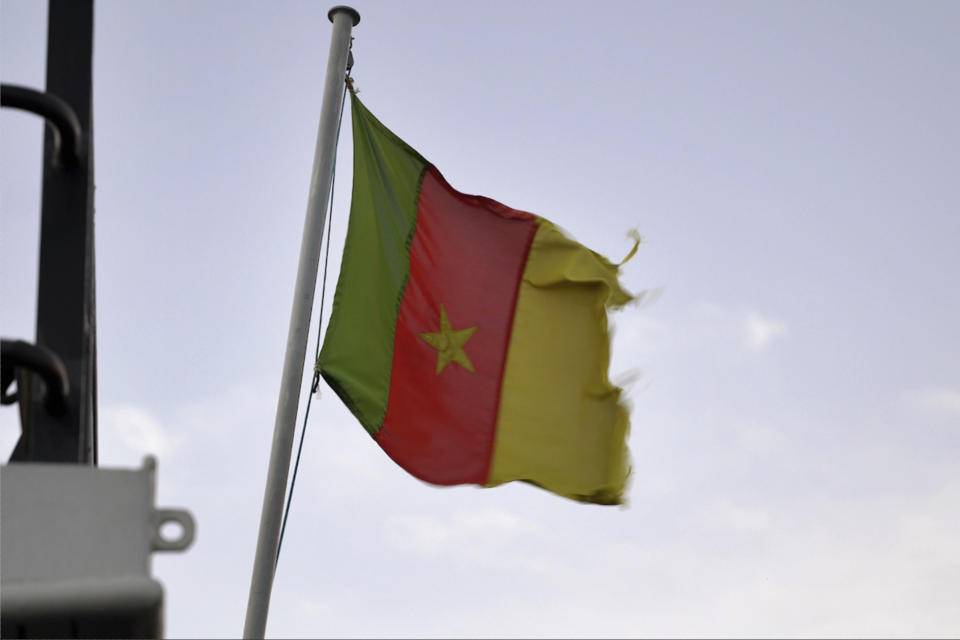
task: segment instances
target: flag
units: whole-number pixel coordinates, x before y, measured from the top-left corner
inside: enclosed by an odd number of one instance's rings
[[[489,487],[520,479],[574,500],[606,504],[620,504],[630,467],[626,443],[629,421],[620,390],[608,380],[609,344],[607,309],[622,306],[633,298],[617,283],[618,266],[567,237],[547,220],[484,197],[462,194],[451,187],[435,167],[379,122],[351,92],[354,168],[351,214],[331,316],[318,362],[322,376],[386,453],[413,476],[437,485],[475,484]]]

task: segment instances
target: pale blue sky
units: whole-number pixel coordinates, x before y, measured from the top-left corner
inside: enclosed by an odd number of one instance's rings
[[[625,231],[636,227],[647,239],[622,276],[628,289],[661,289],[655,303],[616,314],[612,377],[629,382],[634,472],[626,510],[579,505],[527,486],[438,489],[411,478],[384,455],[328,389],[314,402],[294,505],[276,581],[268,634],[279,636],[957,636],[960,632],[960,256],[960,81],[960,4],[949,2],[527,2],[358,2],[354,77],[367,107],[439,168],[452,185],[548,217],[587,245],[618,260],[630,247]],[[154,572],[165,585],[168,636],[236,637],[242,629],[331,29],[322,2],[99,1],[96,10],[94,90],[101,461],[134,467],[146,451],[159,455],[159,504],[191,509],[199,522],[198,540],[186,555],[155,556]],[[42,126],[29,115],[4,110],[0,122],[2,335],[33,338]],[[45,3],[0,0],[0,78],[41,88],[45,47]],[[329,286],[334,285],[349,201],[351,142],[347,126],[340,143]],[[0,413],[3,451],[12,446],[17,426],[10,408]]]

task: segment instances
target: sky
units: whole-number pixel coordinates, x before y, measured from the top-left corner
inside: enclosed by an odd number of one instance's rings
[[[646,302],[615,313],[611,378],[624,386],[631,409],[632,477],[625,508],[578,504],[519,482],[493,489],[427,486],[394,465],[325,385],[312,405],[291,514],[272,592],[269,637],[955,637],[960,634],[960,207],[960,38],[960,4],[953,2],[409,2],[357,1],[353,76],[366,107],[441,170],[453,187],[547,217],[591,248],[617,261],[629,251],[634,227],[645,240],[620,277],[628,290],[651,293]],[[100,465],[137,468],[146,454],[158,456],[158,506],[190,509],[198,523],[197,540],[185,554],[154,554],[153,573],[164,585],[167,637],[240,637],[244,620],[329,46],[328,5],[314,1],[100,0],[95,9],[94,98]],[[0,117],[1,335],[29,340],[34,336],[43,124],[31,115],[5,109]],[[45,2],[0,0],[0,76],[5,83],[44,86]],[[312,317],[327,319],[349,210],[351,135],[343,127],[333,203],[328,296]],[[0,411],[0,448],[10,451],[19,431],[14,409]]]

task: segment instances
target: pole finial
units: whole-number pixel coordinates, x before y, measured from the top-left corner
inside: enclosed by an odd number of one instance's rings
[[[328,13],[328,19],[333,23],[335,14],[339,12],[344,12],[351,16],[353,26],[356,26],[360,21],[360,15],[354,8],[343,5],[338,5],[331,8]]]

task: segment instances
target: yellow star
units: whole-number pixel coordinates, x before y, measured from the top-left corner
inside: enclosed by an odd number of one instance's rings
[[[439,375],[448,363],[453,361],[471,373],[475,372],[473,365],[463,350],[463,347],[477,329],[475,326],[460,330],[452,330],[451,326],[443,305],[441,303],[441,328],[439,332],[433,333],[423,333],[419,334],[422,339],[439,352],[436,367],[436,374]]]

